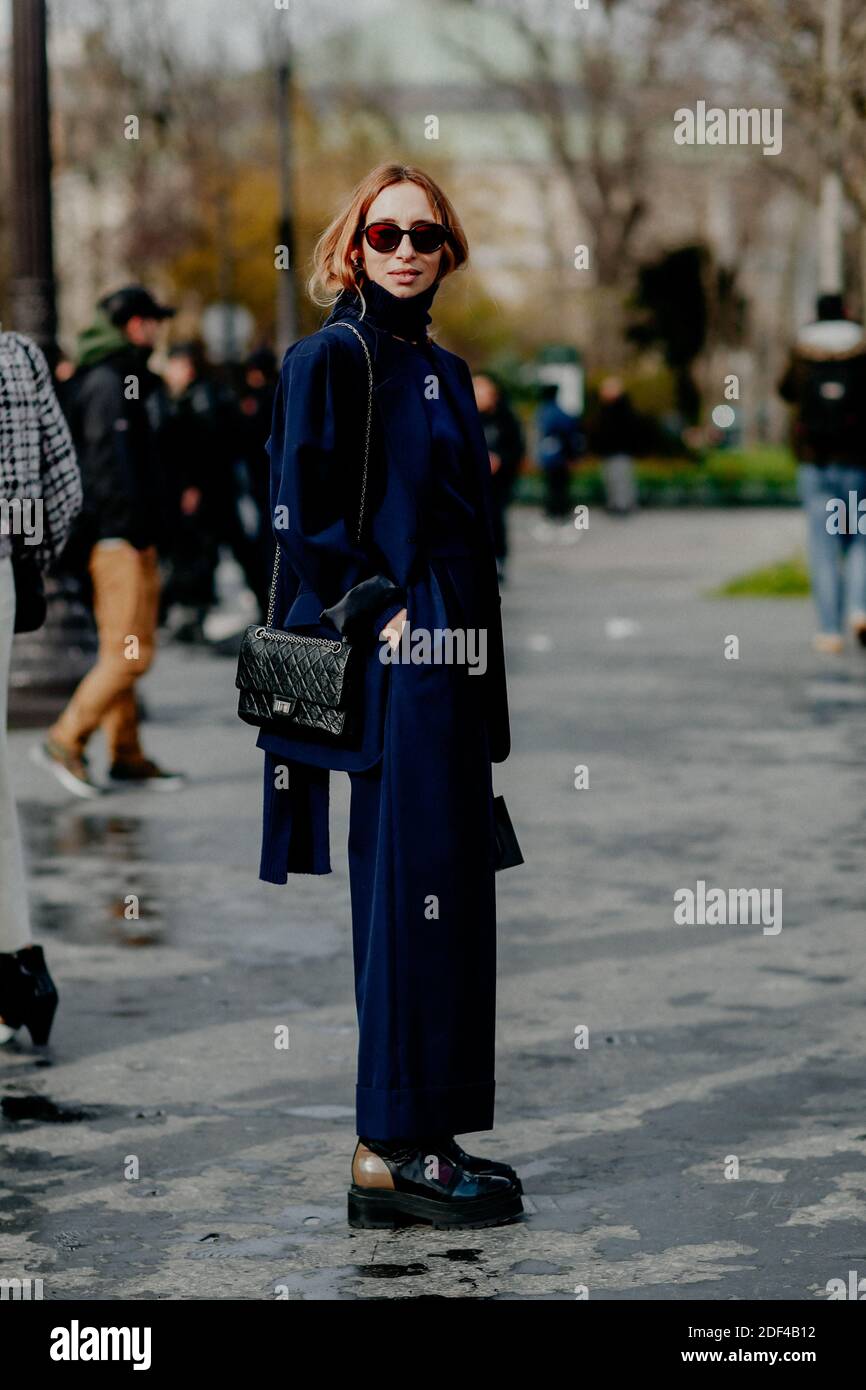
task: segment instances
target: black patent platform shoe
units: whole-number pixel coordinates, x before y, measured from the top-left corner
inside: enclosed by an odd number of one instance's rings
[[[504,1162],[468,1154],[452,1137],[440,1140],[443,1152],[454,1162],[474,1174],[491,1173],[508,1178],[515,1186],[519,1194],[523,1192],[522,1183],[516,1171],[511,1165]]]
[[[380,1142],[372,1139],[359,1140],[352,1161],[352,1182],[348,1196],[348,1222],[352,1228],[389,1229],[418,1222],[431,1224],[434,1229],[481,1228],[510,1222],[523,1213],[522,1198],[515,1181],[499,1173],[485,1172],[472,1173],[447,1151],[449,1146],[439,1141]]]

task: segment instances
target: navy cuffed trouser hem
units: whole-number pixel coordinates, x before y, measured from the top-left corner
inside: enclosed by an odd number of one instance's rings
[[[465,1086],[400,1090],[356,1087],[357,1134],[378,1139],[392,1139],[440,1134],[455,1135],[493,1129],[495,1082]]]

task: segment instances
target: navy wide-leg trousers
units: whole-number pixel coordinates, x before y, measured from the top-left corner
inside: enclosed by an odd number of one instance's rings
[[[349,857],[359,1049],[356,1101],[358,1134],[381,1139],[475,1132],[493,1128],[496,970],[496,929],[492,773],[480,695],[481,677],[470,675],[466,664],[392,664],[382,760],[372,770],[351,774]],[[458,627],[473,611],[471,557],[432,558],[425,576],[409,588],[407,602],[410,630]]]

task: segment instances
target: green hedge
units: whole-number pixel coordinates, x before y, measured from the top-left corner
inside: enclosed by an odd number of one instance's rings
[[[684,459],[640,459],[636,465],[640,503],[644,507],[797,505],[796,462],[788,449],[768,446],[751,450],[713,450],[694,462]],[[572,469],[571,498],[573,503],[604,504],[604,491],[601,468],[597,460],[587,458]],[[519,476],[515,493],[516,501],[539,504],[543,497],[543,478],[539,469]]]

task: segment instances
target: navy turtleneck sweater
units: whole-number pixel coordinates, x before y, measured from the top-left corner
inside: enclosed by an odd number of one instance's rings
[[[457,408],[446,392],[429,402],[435,485],[424,521],[424,540],[438,556],[465,556],[471,554],[475,543],[476,503],[466,468],[466,442],[460,427]],[[431,367],[427,327],[431,321],[429,310],[440,284],[436,282],[417,295],[401,298],[375,282],[366,280],[363,286],[364,305],[356,288],[351,287],[341,292],[323,326],[351,318],[392,334],[412,345],[406,348],[408,369],[417,377],[419,390],[423,395]],[[396,590],[374,613],[371,626],[376,635],[406,602],[403,590]],[[342,620],[342,604],[329,613],[340,627]]]
[[[369,279],[365,279],[360,291],[354,287],[342,290],[323,326],[345,317],[360,317],[375,328],[382,329],[411,342],[423,344],[427,342],[427,328],[431,321],[429,310],[441,282],[436,281],[418,294],[403,298],[392,294],[388,289]]]

